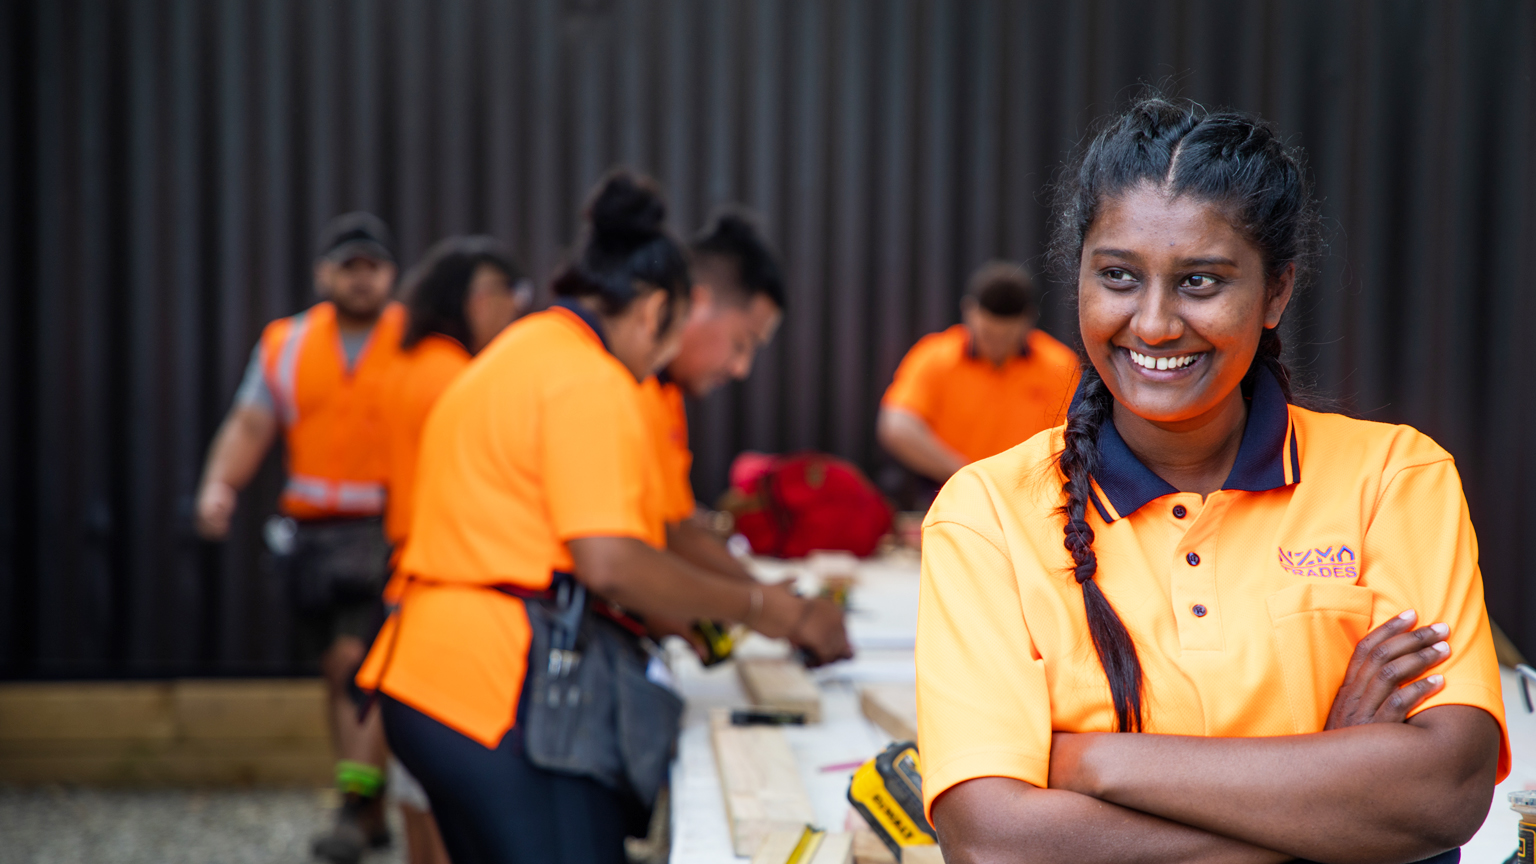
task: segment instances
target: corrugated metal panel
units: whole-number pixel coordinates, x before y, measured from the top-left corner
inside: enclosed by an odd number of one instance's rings
[[[725,200],[756,207],[787,258],[792,305],[781,335],[751,380],[693,409],[697,487],[706,500],[721,489],[730,457],[740,449],[827,448],[878,468],[872,425],[879,393],[915,337],[951,323],[966,272],[992,255],[1038,261],[1047,228],[1042,185],[1088,124],[1143,82],[1173,78],[1186,96],[1264,113],[1307,146],[1334,236],[1321,287],[1295,304],[1287,332],[1319,389],[1364,416],[1416,424],[1457,455],[1480,534],[1491,609],[1518,642],[1536,647],[1536,600],[1521,539],[1535,532],[1531,339],[1536,297],[1527,284],[1536,226],[1536,9],[1521,0],[1378,2],[791,0],[248,0],[33,0],[0,10],[0,466],[0,670],[9,675],[271,672],[289,668],[283,598],[256,567],[258,523],[277,492],[275,459],[244,501],[234,540],[216,549],[194,541],[187,520],[203,454],[262,323],[308,304],[312,238],[325,218],[346,208],[375,208],[395,226],[408,261],[446,232],[485,231],[506,239],[541,276],[552,272],[575,233],[579,200],[608,164],[622,161],[655,174],[668,186],[678,227],[689,231]],[[1062,289],[1052,286],[1044,326],[1070,336]]]

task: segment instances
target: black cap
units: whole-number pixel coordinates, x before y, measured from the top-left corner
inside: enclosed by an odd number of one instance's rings
[[[378,261],[394,263],[392,234],[382,220],[368,212],[356,211],[335,217],[327,225],[322,234],[319,257],[337,263],[343,263],[354,258],[365,257]]]

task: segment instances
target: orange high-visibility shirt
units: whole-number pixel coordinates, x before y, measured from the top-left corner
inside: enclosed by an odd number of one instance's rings
[[[1446,685],[1413,712],[1453,703],[1483,708],[1504,727],[1501,684],[1483,597],[1476,542],[1455,464],[1448,453],[1413,428],[1369,422],[1288,406],[1275,380],[1266,372],[1257,377],[1237,460],[1223,488],[1206,496],[1178,491],[1138,461],[1109,422],[1100,432],[1095,494],[1087,516],[1099,567],[1095,579],[1133,638],[1145,676],[1146,732],[1213,737],[1278,736],[1321,731],[1355,646],[1369,631],[1411,607],[1423,625],[1445,621],[1450,627],[1450,658],[1430,671],[1444,675]],[[976,777],[1003,776],[1046,787],[1053,732],[1114,731],[1115,719],[1108,686],[1088,633],[1082,596],[1063,542],[1063,477],[1055,465],[1062,433],[1058,427],[1002,454],[963,468],[945,485],[925,519],[917,644],[918,722],[926,807],[949,787]],[[1498,778],[1510,771],[1507,735],[1501,735]]]
[[[429,415],[421,437],[409,541],[399,568],[410,580],[357,677],[360,686],[380,690],[491,748],[512,726],[526,668],[530,631],[522,600],[492,590],[490,586],[548,587],[553,573],[572,571],[568,540],[591,536],[631,536],[661,549],[666,533],[655,507],[654,445],[642,418],[637,380],[604,346],[593,315],[559,306],[528,316],[506,329],[451,383]]]
[[[693,455],[689,447],[686,410],[682,390],[676,383],[658,376],[651,376],[641,383],[641,401],[654,441],[661,482],[659,504],[665,523],[677,523],[691,517],[697,508],[690,477]]]
[[[272,322],[265,328],[259,343],[263,373],[285,432],[287,451],[287,481],[278,506],[285,514],[301,519],[381,514],[385,504],[385,429],[381,405],[399,347],[405,315],[402,305],[391,302],[383,311],[349,373],[333,304],[322,302],[301,313]]]
[[[1039,329],[1032,330],[1027,340],[1028,351],[996,366],[973,351],[969,330],[962,323],[920,339],[902,360],[882,400],[882,405],[907,410],[921,418],[939,439],[970,462],[1002,452],[1061,422],[1076,382],[1079,361],[1074,351]]]
[[[388,396],[383,402],[387,435],[388,476],[385,533],[397,550],[402,548],[409,531],[415,474],[422,430],[429,412],[449,385],[469,364],[473,357],[457,340],[434,333],[428,335],[410,349],[400,353]]]
[[[387,457],[388,467],[384,529],[398,561],[405,547],[411,523],[415,475],[422,430],[430,411],[447,387],[469,364],[472,358],[469,352],[455,339],[433,333],[426,336],[412,348],[399,353],[388,394],[383,403],[387,437]],[[392,602],[398,599],[400,580],[392,579],[385,591],[385,599]]]

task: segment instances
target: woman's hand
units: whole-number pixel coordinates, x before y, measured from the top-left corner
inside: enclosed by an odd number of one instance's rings
[[[690,621],[683,619],[653,613],[645,616],[645,625],[649,636],[659,643],[665,636],[676,636],[687,642],[702,662],[709,657],[707,646]]]
[[[852,651],[847,638],[842,610],[832,601],[820,598],[808,599],[798,597],[791,591],[793,579],[775,584],[765,584],[760,587],[762,602],[760,611],[743,619],[753,629],[771,638],[786,638],[797,647],[806,648],[820,665],[851,657]]]
[[[1417,619],[1415,610],[1408,610],[1367,634],[1357,645],[1328,715],[1325,731],[1372,723],[1402,723],[1411,710],[1445,686],[1442,675],[1418,676],[1449,658],[1450,648],[1446,640],[1450,627],[1443,622],[1410,631]]]
[[[799,622],[789,635],[790,641],[797,647],[805,649],[810,655],[810,665],[817,666],[853,657],[853,653],[846,634],[844,613],[842,607],[827,598],[813,598],[805,601],[806,605]]]

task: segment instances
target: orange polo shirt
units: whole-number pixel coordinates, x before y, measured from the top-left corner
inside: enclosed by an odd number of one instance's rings
[[[526,669],[530,632],[522,600],[491,590],[492,585],[547,588],[554,572],[569,572],[573,565],[566,541],[587,536],[632,536],[659,548],[664,544],[664,526],[655,510],[653,444],[641,417],[637,381],[605,348],[594,317],[579,308],[558,307],[523,318],[501,333],[447,389],[428,418],[421,437],[410,538],[400,568],[411,580],[357,677],[361,687],[380,690],[491,748],[512,727]]]
[[[1484,603],[1476,542],[1453,457],[1417,430],[1289,407],[1272,376],[1258,377],[1237,461],[1223,488],[1207,496],[1179,492],[1138,461],[1110,423],[1101,429],[1096,495],[1088,514],[1099,567],[1096,580],[1133,637],[1145,675],[1146,732],[1219,737],[1275,736],[1321,731],[1355,644],[1372,629],[1412,607],[1423,624],[1448,622],[1451,657],[1434,669],[1447,683],[1413,712],[1447,704],[1476,705],[1504,724],[1500,679]],[[1059,428],[958,472],[942,490],[925,520],[917,644],[918,720],[926,807],[946,789],[971,778],[1002,775],[1045,787],[1053,732],[1114,731],[1115,718],[1106,680],[1088,635],[1082,598],[1062,536],[1062,477],[1054,462],[1062,441]],[[1510,758],[1506,735],[1501,740],[1498,777],[1508,774]]]
[[[385,533],[398,552],[402,550],[410,527],[417,456],[423,430],[428,414],[449,385],[470,363],[472,356],[460,343],[451,338],[434,333],[428,335],[410,349],[398,356],[388,395],[384,402],[384,418],[386,427],[388,471],[386,487]]]
[[[938,438],[970,462],[992,456],[1062,422],[1076,379],[1079,361],[1074,351],[1039,329],[1032,330],[1027,340],[1028,351],[996,366],[972,350],[970,333],[962,323],[920,339],[902,360],[882,400],[882,405],[906,410],[920,416]]]
[[[660,470],[660,494],[659,505],[666,523],[678,523],[691,517],[697,509],[690,474],[693,457],[689,445],[686,411],[682,389],[664,375],[648,377],[641,385],[641,400],[647,423],[653,434],[657,463]]]

